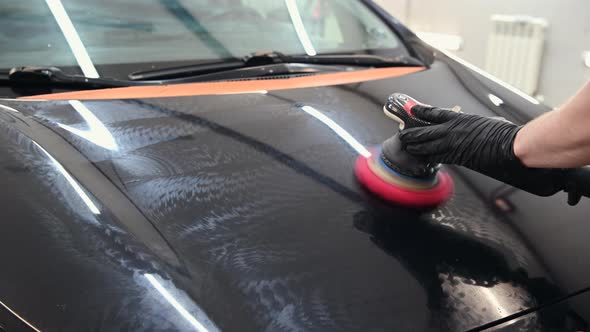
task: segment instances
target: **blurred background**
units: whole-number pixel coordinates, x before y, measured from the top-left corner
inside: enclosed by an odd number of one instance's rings
[[[557,107],[576,91],[585,81],[590,80],[590,0],[496,0],[492,1],[474,0],[377,0],[377,2],[429,43],[456,55],[469,62],[489,72],[550,106]]]

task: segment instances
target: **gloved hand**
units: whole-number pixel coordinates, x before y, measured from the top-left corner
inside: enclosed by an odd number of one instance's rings
[[[514,153],[513,146],[516,135],[521,127],[505,120],[455,112],[451,110],[421,105],[416,105],[411,109],[413,114],[418,118],[432,123],[432,125],[402,130],[399,137],[406,151],[412,154],[423,158],[428,162],[460,165],[537,195],[548,196],[565,189],[566,177],[565,171],[560,169],[544,169],[530,168],[523,165]]]

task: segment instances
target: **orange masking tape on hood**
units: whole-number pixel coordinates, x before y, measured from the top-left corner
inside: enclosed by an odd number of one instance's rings
[[[320,74],[310,76],[281,79],[273,79],[238,81],[212,82],[189,83],[168,85],[138,86],[93,90],[88,90],[23,97],[19,99],[66,100],[71,99],[84,100],[95,99],[130,99],[172,97],[205,95],[247,93],[261,91],[268,91],[347,84],[383,79],[404,75],[424,70],[424,67],[393,67],[391,68],[380,68],[347,72]]]

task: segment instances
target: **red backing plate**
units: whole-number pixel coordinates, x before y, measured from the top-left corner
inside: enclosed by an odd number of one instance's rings
[[[355,174],[358,180],[369,190],[387,201],[406,206],[415,207],[431,207],[439,205],[445,202],[452,196],[454,189],[454,185],[452,179],[448,173],[440,171],[438,173],[438,182],[436,186],[427,190],[415,190],[397,187],[390,183],[385,181],[372,172],[368,165],[369,158],[361,156],[356,160],[355,167]]]

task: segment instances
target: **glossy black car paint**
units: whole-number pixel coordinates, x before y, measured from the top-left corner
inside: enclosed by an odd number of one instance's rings
[[[584,201],[574,209],[566,206],[564,197],[537,198],[461,168],[450,168],[457,190],[451,202],[431,211],[416,211],[388,205],[366,192],[353,177],[353,164],[359,153],[340,135],[335,123],[366,147],[376,146],[396,132],[396,125],[382,114],[381,107],[390,91],[404,92],[430,104],[453,106],[458,103],[465,111],[488,115],[501,115],[519,123],[545,110],[441,54],[435,54],[428,70],[401,77],[344,85],[243,94],[81,102],[0,100],[0,192],[1,210],[0,257],[3,267],[0,282],[0,323],[17,330],[25,326],[15,313],[42,331],[120,330],[335,331],[453,331],[492,327],[497,323],[528,330],[561,330],[572,327],[570,317],[576,317],[576,327],[585,326],[590,318],[587,290],[590,285],[587,217],[590,205]],[[505,213],[494,207],[498,198],[512,209]],[[564,301],[571,294],[581,294]]]

